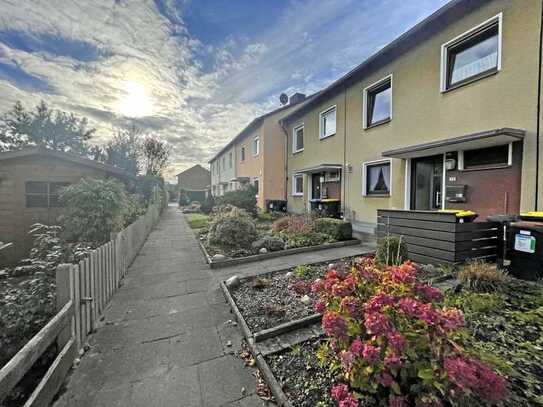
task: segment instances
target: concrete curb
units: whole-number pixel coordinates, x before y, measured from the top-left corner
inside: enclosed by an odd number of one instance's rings
[[[265,379],[277,403],[281,407],[292,407],[292,406],[272,372],[263,356],[259,351],[253,336],[229,291],[224,282],[221,282],[220,285],[224,295],[230,306],[241,328],[243,334],[248,344],[249,349],[256,361],[257,365]]]
[[[324,244],[322,245],[310,246],[283,250],[237,258],[222,260],[224,261],[212,261],[203,244],[199,240],[199,244],[205,258],[211,269],[221,268],[248,263],[295,254],[320,251],[328,249],[359,245],[361,241],[357,239],[348,240]]]
[[[278,336],[284,333],[292,331],[315,323],[320,321],[323,315],[319,314],[314,314],[306,317],[287,322],[276,326],[272,328],[267,329],[257,332],[253,335],[254,339],[257,343],[270,338]]]

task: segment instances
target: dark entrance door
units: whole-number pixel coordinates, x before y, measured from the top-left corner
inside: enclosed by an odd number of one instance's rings
[[[322,198],[321,193],[322,184],[321,179],[324,175],[324,173],[313,173],[312,176],[312,199],[320,199]]]
[[[442,205],[443,193],[442,189],[443,181],[443,155],[437,155],[435,156],[412,159],[411,178],[411,209],[418,210],[436,210],[441,209]]]

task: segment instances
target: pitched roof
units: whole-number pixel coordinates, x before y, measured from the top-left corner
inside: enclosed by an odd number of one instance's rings
[[[289,104],[281,107],[265,114],[254,119],[239,133],[208,161],[210,163],[219,157],[223,153],[239,140],[252,131],[257,128],[261,126],[264,120],[270,116],[293,107],[297,105],[302,106],[313,98],[321,92],[317,92],[313,94],[308,96],[304,99],[294,104]]]
[[[0,161],[2,161],[24,157],[39,156],[54,158],[71,162],[84,166],[100,170],[125,178],[130,178],[132,175],[117,167],[99,162],[76,154],[54,150],[43,147],[32,147],[19,150],[0,152]]]
[[[210,171],[199,164],[197,164],[181,172],[176,175],[177,176],[185,175],[187,173],[191,173],[195,171],[198,171],[208,173],[210,174]]]
[[[357,66],[349,72],[325,88],[314,98],[308,103],[285,116],[280,121],[283,123],[287,123],[299,117],[314,106],[328,99],[344,88],[383,66],[403,54],[407,52],[435,33],[441,31],[444,27],[465,15],[489,2],[491,0],[452,0],[401,35]]]

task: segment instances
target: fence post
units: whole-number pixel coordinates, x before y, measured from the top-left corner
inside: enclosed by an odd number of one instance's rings
[[[73,276],[71,272],[71,264],[59,264],[56,269],[56,302],[57,310],[60,310],[67,303],[71,300],[73,300]],[[71,317],[71,323],[58,335],[57,341],[59,349],[63,349],[66,344],[74,334],[74,321],[75,315]]]

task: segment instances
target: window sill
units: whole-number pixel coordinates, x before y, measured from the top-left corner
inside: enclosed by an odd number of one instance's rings
[[[456,84],[446,88],[441,91],[443,94],[473,83],[486,78],[494,75],[498,73],[499,71],[497,68],[474,76]]]
[[[371,124],[371,125],[364,127],[364,130],[368,130],[391,122],[392,119],[391,118],[387,118],[387,119],[382,120]]]
[[[334,133],[329,135],[323,136],[319,136],[319,140],[323,140],[336,135],[336,133]]]
[[[363,194],[363,197],[368,198],[390,198],[391,196],[391,194]]]
[[[300,153],[304,151],[303,147],[302,149],[297,150],[292,152],[293,155]]]
[[[292,194],[293,197],[303,197],[303,193],[301,194]]]
[[[487,170],[506,169],[510,168],[513,166],[508,164],[503,164],[505,165],[500,165],[486,166],[467,168],[459,170],[457,171],[464,172],[483,171]]]

